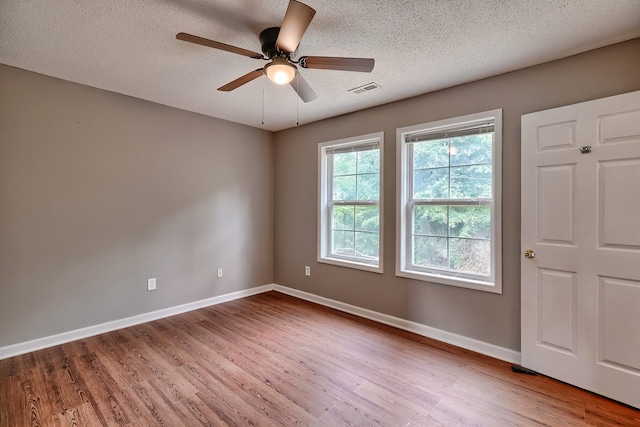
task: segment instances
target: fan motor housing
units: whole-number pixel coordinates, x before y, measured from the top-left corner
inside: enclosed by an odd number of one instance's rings
[[[276,47],[276,43],[280,29],[280,27],[272,27],[264,30],[260,33],[259,37],[263,54],[270,59],[272,59],[278,55],[278,50]]]

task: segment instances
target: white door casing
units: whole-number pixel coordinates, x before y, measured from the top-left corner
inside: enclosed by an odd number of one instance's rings
[[[521,244],[523,255],[526,250],[534,250],[535,258],[521,258],[522,366],[635,407],[640,409],[640,91],[529,114],[522,116]]]

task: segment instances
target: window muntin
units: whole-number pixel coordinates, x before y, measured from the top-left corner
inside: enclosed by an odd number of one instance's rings
[[[320,200],[318,261],[364,269],[371,271],[381,272],[381,209],[380,205],[382,168],[381,161],[382,133],[356,138],[352,138],[324,143],[319,145],[320,174],[319,179],[319,188]]]
[[[488,112],[398,130],[398,154],[400,161],[398,176],[399,194],[397,275],[435,282],[501,293],[500,254],[500,184],[501,110]]]

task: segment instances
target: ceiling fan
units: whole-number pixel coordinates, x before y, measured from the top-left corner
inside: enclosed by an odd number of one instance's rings
[[[290,0],[284,19],[280,27],[267,28],[259,34],[263,54],[189,34],[181,32],[176,35],[177,39],[222,50],[256,59],[271,61],[265,66],[250,72],[217,89],[221,91],[231,91],[265,74],[273,82],[280,85],[289,84],[305,103],[317,99],[317,95],[298,71],[296,65],[303,68],[366,72],[372,72],[375,62],[372,58],[357,58],[314,56],[303,56],[296,60],[294,58],[300,41],[316,12],[314,9],[296,0]]]

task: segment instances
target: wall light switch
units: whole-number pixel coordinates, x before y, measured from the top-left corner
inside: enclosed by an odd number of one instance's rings
[[[305,274],[306,276],[310,276],[311,275],[310,272],[310,266],[305,266]]]
[[[223,270],[222,268],[218,268],[217,271],[217,276],[218,278],[222,278],[223,276]]]
[[[147,290],[150,291],[155,290],[156,288],[156,278],[149,278],[147,284]]]

